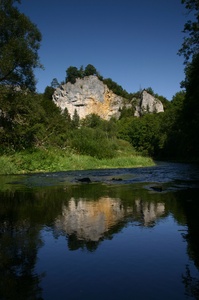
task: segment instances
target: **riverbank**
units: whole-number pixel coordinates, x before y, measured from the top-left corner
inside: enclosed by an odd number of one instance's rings
[[[142,156],[136,153],[122,152],[118,153],[118,157],[103,159],[98,159],[94,157],[84,155],[80,155],[63,150],[53,149],[39,149],[32,151],[23,151],[5,155],[0,156],[0,175],[17,174],[21,174],[41,172],[53,172],[75,170],[99,169],[114,168],[146,167],[155,165],[155,164],[152,158]]]

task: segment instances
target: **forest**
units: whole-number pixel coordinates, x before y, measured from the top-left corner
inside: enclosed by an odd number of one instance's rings
[[[152,88],[148,88],[149,92],[162,101],[165,111],[161,113],[146,114],[139,118],[133,116],[132,109],[124,109],[119,120],[112,118],[109,122],[93,114],[80,121],[78,114],[70,116],[66,109],[63,114],[52,100],[52,94],[59,85],[56,78],[52,79],[51,85],[47,86],[42,94],[35,91],[34,69],[42,67],[38,54],[41,41],[41,34],[38,28],[23,14],[18,9],[15,4],[16,0],[1,0],[0,5],[0,168],[6,164],[20,164],[24,153],[30,155],[29,161],[30,169],[26,166],[26,170],[34,171],[39,169],[38,165],[33,167],[31,162],[41,150],[39,160],[50,152],[54,160],[56,155],[84,155],[100,160],[132,155],[136,156],[149,157],[153,159],[198,162],[199,146],[198,140],[199,124],[199,18],[199,7],[198,0],[185,0],[181,1],[188,11],[194,12],[195,19],[184,24],[184,40],[178,54],[184,56],[184,72],[185,76],[181,83],[183,89],[175,94],[170,102],[162,96],[154,93]],[[66,78],[62,83],[69,82],[74,83],[77,78],[92,75],[96,75],[101,80],[115,93],[129,100],[135,95],[139,95],[140,91],[129,94],[119,85],[109,78],[105,79],[98,72],[95,67],[90,64],[85,67],[78,68],[71,66],[66,70]],[[12,169],[7,173],[16,171]],[[50,162],[52,157],[48,156]]]

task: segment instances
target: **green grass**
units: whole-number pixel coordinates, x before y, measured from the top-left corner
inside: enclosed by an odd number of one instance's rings
[[[66,150],[52,149],[39,149],[31,151],[25,151],[17,152],[13,154],[5,155],[0,156],[0,175],[9,174],[20,174],[42,172],[52,172],[74,170],[98,169],[113,168],[139,167],[150,166],[155,165],[152,159],[148,157],[144,157],[136,154],[128,149],[127,148],[127,152],[123,151],[118,152],[118,156],[113,158],[105,159],[98,159],[94,157],[72,153]]]

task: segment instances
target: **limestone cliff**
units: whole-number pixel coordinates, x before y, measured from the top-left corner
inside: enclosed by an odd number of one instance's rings
[[[145,90],[142,91],[140,99],[139,101],[137,106],[136,104],[136,108],[134,116],[138,116],[137,117],[141,116],[146,113],[157,113],[164,112],[164,108],[162,103],[161,101],[150,94]]]
[[[70,115],[73,116],[76,109],[80,119],[84,118],[88,115],[93,113],[98,115],[105,120],[109,120],[113,116],[118,118],[120,114],[120,109],[122,108],[124,100],[123,98],[113,93],[103,82],[99,80],[97,76],[91,75],[93,76],[87,76],[82,79],[80,78],[76,79],[76,83],[72,84],[69,82],[56,89],[53,95],[53,100],[56,104],[63,111],[66,107]]]
[[[134,98],[130,101],[122,97],[115,94],[110,90],[106,84],[99,80],[97,76],[92,75],[81,78],[77,78],[75,83],[73,84],[69,82],[57,88],[53,94],[52,98],[56,105],[61,108],[62,112],[66,107],[68,111],[72,118],[76,109],[81,120],[90,114],[97,114],[102,118],[109,121],[111,117],[119,118],[121,113],[121,109],[125,106],[127,108],[131,108],[134,102]],[[146,113],[158,113],[164,111],[161,101],[155,98],[144,90],[141,95],[141,99],[136,99],[135,114],[133,115],[138,117]]]

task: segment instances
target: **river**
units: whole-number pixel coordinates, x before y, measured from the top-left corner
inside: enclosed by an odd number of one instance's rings
[[[0,176],[0,299],[15,299],[22,300],[33,299],[44,300],[58,299],[115,300],[119,299],[152,300],[166,300],[199,299],[199,165],[159,162],[155,167],[80,171],[24,175]]]

